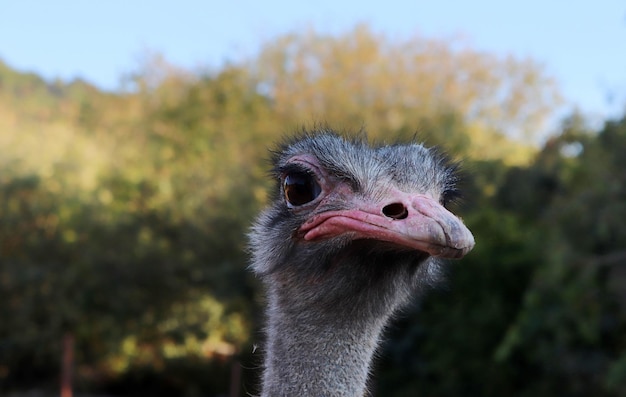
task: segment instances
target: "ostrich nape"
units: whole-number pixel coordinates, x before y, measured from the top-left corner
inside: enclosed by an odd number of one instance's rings
[[[418,144],[393,145],[372,147],[362,138],[349,140],[327,130],[305,134],[285,144],[273,154],[273,175],[277,183],[273,202],[258,218],[250,234],[252,269],[263,279],[268,295],[268,317],[263,396],[361,396],[365,394],[370,364],[384,327],[393,313],[440,277],[441,258],[459,259],[474,247],[473,236],[460,219],[445,208],[446,204],[458,194],[455,167],[450,165],[435,151]]]

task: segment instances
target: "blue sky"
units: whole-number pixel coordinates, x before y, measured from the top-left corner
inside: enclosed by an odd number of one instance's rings
[[[391,38],[418,34],[429,37],[465,37],[474,48],[498,54],[512,54],[522,57],[530,57],[544,64],[548,73],[557,79],[570,108],[577,107],[590,117],[601,118],[621,115],[626,106],[626,3],[622,0],[531,0],[511,2],[490,0],[387,1],[323,0],[288,1],[276,0],[255,1],[243,0],[217,1],[183,0],[172,1],[120,0],[94,1],[65,0],[45,1],[29,0],[0,0],[0,59],[21,70],[36,72],[49,79],[59,77],[66,80],[81,77],[106,89],[118,89],[122,77],[136,68],[142,55],[148,52],[160,52],[172,63],[189,68],[219,67],[224,61],[240,59],[254,54],[262,44],[276,36],[309,26],[325,32],[337,33],[348,30],[358,23],[368,23],[375,31],[384,33]]]

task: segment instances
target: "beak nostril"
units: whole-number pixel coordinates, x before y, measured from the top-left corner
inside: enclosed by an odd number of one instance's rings
[[[405,206],[401,203],[393,203],[383,207],[382,212],[384,215],[390,218],[399,220],[400,219],[404,219],[408,217],[408,212]]]

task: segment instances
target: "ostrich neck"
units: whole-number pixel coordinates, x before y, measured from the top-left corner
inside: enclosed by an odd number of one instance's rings
[[[391,314],[391,310],[385,310],[384,316],[369,310],[359,310],[357,302],[323,309],[310,301],[306,304],[296,304],[278,291],[270,291],[270,300],[267,349],[265,363],[263,396],[364,396],[371,362],[383,328]]]

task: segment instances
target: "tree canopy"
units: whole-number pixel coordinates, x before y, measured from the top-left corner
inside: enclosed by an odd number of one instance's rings
[[[366,129],[371,140],[390,142],[415,138],[440,147],[462,163],[465,198],[459,209],[477,240],[475,251],[451,267],[447,287],[433,291],[400,316],[380,354],[373,388],[375,395],[479,396],[618,396],[626,393],[626,229],[622,220],[626,218],[626,118],[608,121],[598,129],[589,128],[580,114],[571,115],[540,148],[535,137],[553,115],[561,97],[553,80],[535,60],[500,57],[475,50],[462,42],[414,37],[394,41],[362,25],[332,37],[310,30],[273,39],[253,58],[206,72],[183,71],[160,57],[151,58],[130,77],[130,90],[108,94],[84,81],[48,81],[0,63],[0,373],[0,394],[36,389],[52,395],[58,388],[64,337],[70,334],[75,342],[74,384],[77,391],[118,395],[218,395],[255,393],[260,359],[254,346],[262,343],[262,290],[247,269],[246,233],[252,218],[268,202],[267,149],[286,135],[325,123],[344,134]]]

